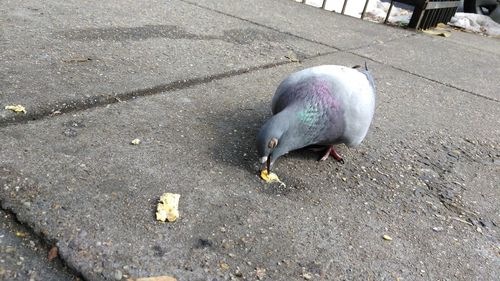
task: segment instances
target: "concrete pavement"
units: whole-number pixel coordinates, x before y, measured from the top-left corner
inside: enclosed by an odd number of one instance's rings
[[[331,52],[331,48],[312,43],[306,40],[271,30],[179,1],[151,1],[146,4],[135,1],[92,1],[84,3],[80,1],[52,1],[48,4],[27,1],[20,4],[16,1],[7,1],[3,8],[4,30],[1,56],[3,76],[0,103],[7,104],[21,100],[29,109],[27,115],[15,116],[2,112],[0,116],[2,121],[37,118],[58,111],[64,111],[104,104],[138,95],[153,94],[183,84],[187,84],[193,79],[207,78],[216,75],[230,75],[244,70],[282,62],[290,52],[301,58]]]
[[[500,111],[497,81],[488,77],[500,77],[499,40],[454,32],[450,38],[434,37],[341,16],[286,0],[268,1],[258,0],[249,5],[246,1],[196,1],[149,1],[146,7],[132,1],[53,2],[44,5],[28,1],[20,5],[7,1],[1,11],[3,20],[2,51],[0,104],[25,104],[29,113],[25,116],[0,109],[0,197],[3,207],[48,243],[57,243],[62,262],[87,280],[116,280],[134,277],[169,275],[181,280],[300,280],[379,279],[422,280],[493,280],[499,273],[499,167]],[[366,61],[376,77],[378,92],[376,116],[367,140],[357,149],[340,148],[348,163],[317,162],[315,152],[294,152],[277,163],[276,171],[288,187],[264,184],[258,177],[254,138],[262,122],[269,116],[269,101],[279,81],[292,71],[319,64],[359,65]],[[180,220],[169,225],[154,221],[155,204],[163,191],[181,193]],[[138,147],[129,144],[136,137],[143,141]],[[287,56],[297,56],[301,62],[293,62]],[[383,234],[393,237],[392,242],[382,239]],[[38,55],[49,54],[46,62]]]
[[[0,277],[4,280],[78,280],[77,273],[72,272],[62,264],[60,260],[56,259],[49,263],[47,261],[47,255],[49,248],[46,241],[42,241],[39,237],[24,226],[18,223],[13,215],[1,210],[0,215]]]

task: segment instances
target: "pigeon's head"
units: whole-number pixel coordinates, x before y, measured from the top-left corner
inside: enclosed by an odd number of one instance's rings
[[[259,159],[262,164],[266,163],[266,169],[270,172],[271,167],[277,158],[288,152],[287,145],[286,131],[289,125],[289,121],[280,114],[274,116],[265,123],[261,129],[257,137],[257,148]]]

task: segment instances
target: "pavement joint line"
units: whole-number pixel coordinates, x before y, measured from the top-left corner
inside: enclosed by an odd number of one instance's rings
[[[417,73],[414,73],[410,71],[398,67],[392,66],[391,67],[397,70],[399,70],[426,80],[457,90],[471,95],[491,101],[495,102],[500,103],[500,100],[484,95],[468,90],[452,85],[448,83],[439,81],[425,76]]]
[[[195,3],[191,2],[187,0],[179,0],[179,1],[213,12],[217,13],[240,20],[277,32],[300,39],[312,43],[337,50],[338,51],[346,51],[355,50],[367,47],[374,45],[375,44],[368,44],[351,48],[343,49],[339,47],[334,46],[330,44],[311,39],[294,34],[290,32],[280,30],[276,28],[257,22],[247,19],[231,14],[218,10]],[[420,34],[416,33],[411,33],[408,35],[406,35],[401,38],[395,38],[382,42],[385,43],[393,42],[415,36]],[[396,26],[386,25],[390,28],[395,28],[400,29]],[[380,43],[375,43],[376,45]]]
[[[145,88],[110,96],[93,96],[88,98],[82,102],[73,100],[57,102],[60,104],[68,104],[69,106],[62,107],[57,105],[55,109],[44,108],[33,114],[22,115],[0,121],[0,128],[39,120],[52,116],[55,110],[61,113],[68,113],[86,110],[97,107],[134,99],[138,97],[150,96],[164,92],[168,92],[183,89],[202,84],[251,72],[275,67],[290,63],[292,61],[281,61],[258,66],[243,68],[206,76],[174,81],[169,83]],[[345,52],[392,68],[417,77],[448,87],[482,98],[495,102],[500,102],[500,100],[483,95],[443,82],[410,71],[399,67],[394,66],[361,54],[353,52],[373,44],[344,49],[339,48],[329,44],[306,38],[259,23],[192,2],[185,0],[179,0],[179,1],[204,9],[241,20],[264,28],[290,36],[329,48],[335,50],[303,58],[303,60],[307,60],[332,54],[338,52]],[[413,33],[401,38],[394,38],[383,43],[393,42],[420,35],[417,33]]]
[[[37,232],[32,228],[30,224],[22,222],[18,217],[16,213],[10,208],[6,208],[0,199],[0,209],[13,217],[15,223],[20,225],[24,227],[27,231],[32,239],[38,240],[41,244],[48,252],[50,248],[57,243],[57,239],[51,239],[45,234],[41,232]],[[81,280],[86,281],[82,273],[77,270],[68,263],[66,261],[58,252],[57,258],[67,270],[67,272],[80,279]],[[56,262],[54,260],[49,262]]]
[[[208,7],[195,3],[185,0],[179,0],[179,1],[201,8],[214,12],[240,20],[248,22],[264,28],[288,35],[293,37],[326,47],[332,48],[338,51],[344,52],[358,56],[383,65],[389,66],[392,68],[423,79],[434,82],[438,84],[458,90],[472,95],[492,101],[496,102],[500,102],[500,100],[476,93],[472,91],[457,87],[445,82],[441,82],[437,80],[394,66],[353,52],[354,50],[358,50],[365,47],[373,45],[372,44],[368,44],[364,46],[360,46],[352,48],[344,49],[339,48],[326,43],[310,39],[288,32],[277,29],[273,27],[234,15],[224,12]],[[420,35],[420,34],[415,32],[415,33],[405,36],[401,38],[395,38],[384,42],[384,43],[393,42],[415,36]]]
[[[184,0],[178,0],[180,1],[200,8],[205,9],[212,12],[218,13],[222,15],[230,17],[243,21],[271,30],[277,32],[296,38],[312,43],[320,45],[325,47],[332,48],[338,51],[343,51],[340,48],[318,41],[300,36],[286,31],[280,30],[276,28],[248,19],[247,19],[231,14],[218,10],[205,6],[199,4]]]
[[[32,121],[37,121],[42,120],[48,117],[55,117],[64,113],[69,113],[82,111],[93,108],[135,99],[141,97],[156,95],[165,92],[170,92],[178,90],[185,89],[213,81],[216,81],[256,71],[268,69],[288,64],[296,63],[290,60],[285,60],[261,65],[231,70],[217,74],[179,80],[168,83],[135,90],[120,94],[107,96],[103,95],[93,96],[86,99],[82,102],[73,100],[57,102],[60,104],[65,104],[68,106],[62,107],[56,105],[55,108],[43,108],[35,113],[16,116],[12,119],[6,119],[0,122],[0,128],[12,125],[23,124]],[[306,57],[301,59],[303,61],[333,54],[340,51],[335,50]],[[59,111],[59,114],[55,115],[55,110]]]
[[[399,71],[430,81],[446,87],[452,88],[459,91],[484,99],[495,102],[500,103],[500,100],[484,95],[468,90],[452,85],[448,83],[439,81],[434,79],[402,68],[379,61],[370,57],[355,53],[356,52],[346,51],[347,53],[358,56],[379,64],[387,66]]]
[[[107,96],[95,96],[88,98],[90,102],[86,103],[72,100],[59,102],[59,104],[69,104],[65,107],[56,109],[62,114],[83,111],[89,109],[131,100],[141,97],[151,96],[165,92],[169,92],[184,89],[214,81],[237,76],[255,71],[267,69],[295,62],[287,60],[256,66],[232,70],[212,75],[174,81],[169,83],[136,90],[117,95]],[[358,48],[354,48],[346,51],[339,50],[329,52],[321,53],[303,58],[303,61],[325,56],[340,52],[347,53],[397,70],[456,90],[495,102],[500,102],[499,100],[445,83],[383,62],[354,52]],[[30,121],[37,121],[42,120],[48,117],[57,117],[53,114],[55,109],[46,108],[34,114],[21,115],[20,118],[7,119],[0,123],[0,128],[20,124],[24,124]]]
[[[411,33],[407,35],[402,36],[404,37],[393,38],[386,41],[377,42],[377,41],[363,45],[350,48],[343,49],[340,51],[346,52],[357,55],[358,56],[362,56],[351,52],[354,51],[359,50],[365,48],[376,45],[382,45],[388,43],[396,42],[402,40],[412,37],[418,36],[420,34],[416,33]],[[392,26],[387,26],[390,27]]]

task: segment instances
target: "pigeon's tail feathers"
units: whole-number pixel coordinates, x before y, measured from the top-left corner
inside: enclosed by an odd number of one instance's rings
[[[370,84],[375,90],[375,84],[374,79],[371,73],[368,69],[366,60],[364,64],[364,69],[360,66],[362,65],[356,65],[351,68],[355,69],[360,72],[364,74],[370,83]]]
[[[365,72],[366,71],[368,71],[367,64],[366,60],[364,63]],[[354,69],[361,68],[361,65],[356,65],[352,67]]]

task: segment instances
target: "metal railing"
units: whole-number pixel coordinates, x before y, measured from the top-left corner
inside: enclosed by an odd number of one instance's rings
[[[455,13],[462,2],[459,0],[391,0],[390,4],[384,23],[387,23],[391,11],[394,4],[394,2],[403,3],[414,7],[414,9],[408,27],[416,29],[426,29],[434,27],[441,23],[448,23]],[[349,0],[337,0],[339,1],[343,1],[343,5],[340,14],[345,14],[346,7]],[[367,7],[370,0],[366,0],[361,15],[362,20],[365,16]],[[325,9],[327,1],[338,1],[336,0],[322,0],[321,9]],[[301,0],[300,2],[305,4],[307,0]]]
[[[402,3],[414,6],[414,10],[408,26],[411,28],[420,29],[426,29],[430,28],[435,27],[440,23],[448,23],[453,16],[457,10],[460,4],[460,0],[392,0],[384,23],[386,23],[394,2]]]
[[[366,12],[367,7],[370,0],[366,0],[365,3],[364,7],[361,13],[361,19],[363,19]],[[338,0],[340,1],[344,1],[343,4],[342,9],[340,13],[341,14],[345,14],[345,11],[347,6],[348,0]],[[326,4],[328,0],[323,0],[322,2],[321,9],[325,9],[326,5]],[[306,0],[302,0],[299,2],[306,4]],[[333,0],[329,0],[331,1]],[[334,12],[333,10],[332,12]]]

